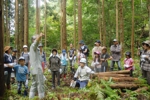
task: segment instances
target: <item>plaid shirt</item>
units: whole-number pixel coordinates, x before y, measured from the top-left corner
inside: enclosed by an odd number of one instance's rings
[[[146,58],[144,62],[140,62],[143,63],[141,65],[142,69],[146,71],[150,71],[150,50],[146,51],[143,51],[141,55],[148,55],[148,59]]]

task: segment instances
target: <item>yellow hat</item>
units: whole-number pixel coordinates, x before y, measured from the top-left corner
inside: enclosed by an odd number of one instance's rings
[[[9,49],[13,49],[12,48],[11,46],[5,46],[4,51],[5,52],[9,50]]]

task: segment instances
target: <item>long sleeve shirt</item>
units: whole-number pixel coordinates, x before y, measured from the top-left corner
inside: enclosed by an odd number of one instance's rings
[[[85,66],[83,68],[80,66],[79,66],[74,76],[74,78],[78,78],[78,80],[83,81],[85,80],[89,80],[91,72],[92,71],[89,67]]]
[[[41,70],[42,71],[41,61],[41,57],[39,49],[37,48],[38,46],[38,42],[37,41],[33,41],[35,42],[31,44],[30,49],[30,59],[31,67],[30,71],[31,69],[31,74],[34,74],[32,75],[37,74],[38,74],[38,70]]]
[[[99,51],[101,54],[102,50],[102,47],[100,45],[99,47],[95,46],[92,50],[92,56],[93,60],[95,57],[94,52]]]
[[[119,45],[112,45],[110,49],[113,62],[114,61],[119,61],[121,58],[121,46]]]
[[[147,56],[147,58],[144,57],[144,61],[141,61],[141,65],[142,69],[146,71],[150,71],[150,50],[146,50],[148,51],[143,51],[141,55],[142,58],[143,54],[145,56]]]

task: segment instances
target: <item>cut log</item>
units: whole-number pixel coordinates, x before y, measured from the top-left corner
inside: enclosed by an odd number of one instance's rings
[[[114,89],[132,89],[135,88],[133,89],[138,88],[141,86],[137,84],[126,84],[120,83],[122,84],[111,84],[110,87]]]
[[[139,93],[143,91],[146,91],[150,88],[146,87],[140,87],[142,88],[138,88],[137,90],[134,91],[138,93]]]
[[[104,73],[111,74],[130,74],[130,70],[120,70],[122,71],[117,71],[105,72],[100,72],[104,74],[106,74]],[[97,74],[101,74],[99,73],[94,73]]]
[[[102,77],[100,78],[107,81],[111,79],[113,81],[118,82],[122,82],[126,81],[133,82],[138,80],[138,78],[126,77]]]
[[[101,77],[130,77],[130,75],[126,74],[116,74],[104,73],[98,73],[100,74],[95,74],[96,76],[100,78]]]

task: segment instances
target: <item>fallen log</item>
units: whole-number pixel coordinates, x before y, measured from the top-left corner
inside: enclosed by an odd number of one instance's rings
[[[119,70],[121,71],[116,71],[106,72],[94,73],[96,74],[100,74],[101,73],[106,74],[104,73],[111,74],[130,74],[130,70]]]
[[[100,78],[107,81],[111,79],[112,81],[119,82],[129,81],[130,82],[138,81],[138,78],[128,77],[102,77]]]
[[[138,88],[137,90],[134,91],[138,93],[139,93],[143,91],[146,91],[150,88],[146,87],[140,87],[142,88]]]
[[[118,83],[120,84],[111,84],[110,87],[114,89],[132,89],[135,88],[133,89],[138,88],[141,86],[137,84],[132,83],[134,84],[126,84],[120,83],[122,84]]]
[[[126,74],[116,74],[104,73],[100,73],[98,74],[94,74],[94,76],[101,77],[130,77],[130,75]]]

